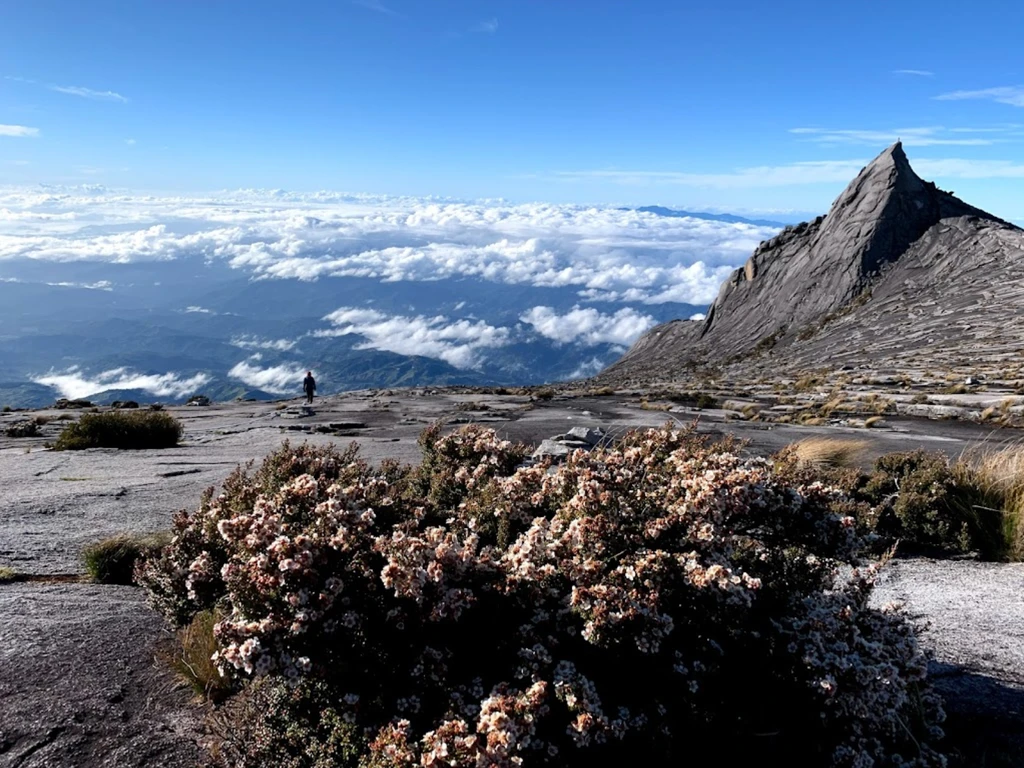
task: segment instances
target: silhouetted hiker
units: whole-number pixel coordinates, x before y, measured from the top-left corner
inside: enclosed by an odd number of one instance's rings
[[[303,381],[303,388],[307,399],[307,403],[312,404],[316,388],[316,382],[312,375],[311,371],[307,371],[306,377]]]

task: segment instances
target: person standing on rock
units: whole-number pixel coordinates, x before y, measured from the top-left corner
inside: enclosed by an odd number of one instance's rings
[[[311,371],[307,371],[306,377],[303,382],[303,389],[306,395],[307,401],[308,404],[312,404],[316,388],[316,383]]]

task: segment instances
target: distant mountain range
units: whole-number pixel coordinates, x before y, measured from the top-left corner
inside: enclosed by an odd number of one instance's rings
[[[635,210],[642,213],[649,213],[660,216],[672,218],[690,218],[702,220],[729,223],[747,224],[764,227],[781,228],[785,227],[788,223],[779,221],[763,219],[752,219],[732,214],[724,213],[696,212],[681,210],[677,210],[660,206],[645,206],[629,210]]]

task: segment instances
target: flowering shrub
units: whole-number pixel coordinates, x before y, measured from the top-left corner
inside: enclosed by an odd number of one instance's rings
[[[480,428],[424,435],[425,460],[421,468],[370,467],[352,451],[284,447],[259,469],[236,471],[218,497],[208,493],[195,513],[178,515],[174,543],[140,573],[158,607],[177,624],[212,606],[218,609],[216,664],[241,687],[240,701],[258,701],[243,718],[251,739],[234,745],[232,765],[351,766],[359,768],[670,765],[704,754],[727,764],[776,757],[795,765],[932,766],[945,764],[934,748],[942,712],[925,679],[926,662],[901,614],[867,607],[874,569],[857,567],[862,543],[852,517],[840,514],[845,496],[818,483],[787,483],[767,460],[739,458],[731,444],[709,444],[690,431],[667,428],[631,433],[613,447],[573,452],[562,465],[519,466],[526,451]]]

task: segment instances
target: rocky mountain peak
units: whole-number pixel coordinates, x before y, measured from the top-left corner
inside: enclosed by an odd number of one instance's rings
[[[925,314],[915,308],[926,292],[934,293],[936,304],[963,305],[976,312],[991,306],[982,299],[965,299],[968,290],[983,296],[1005,294],[1005,280],[1019,281],[1024,272],[1024,234],[1020,229],[962,201],[915,174],[900,142],[895,142],[864,168],[835,200],[826,216],[788,228],[758,246],[748,261],[725,281],[703,323],[676,323],[654,328],[611,371],[634,367],[639,359],[650,370],[679,363],[685,367],[706,362],[716,364],[762,356],[767,349],[779,361],[782,351],[801,352],[802,364],[825,365],[835,361],[837,354],[847,354],[850,337],[836,338],[827,355],[816,361],[813,340],[824,337],[820,330],[848,324],[877,312],[890,324],[905,318],[904,340],[923,330]],[[930,344],[948,336],[930,330],[924,341]],[[867,355],[872,347],[861,342],[858,354]],[[891,305],[883,309],[879,297],[884,294]],[[868,336],[885,332],[879,325]],[[851,317],[838,325],[835,319]]]

